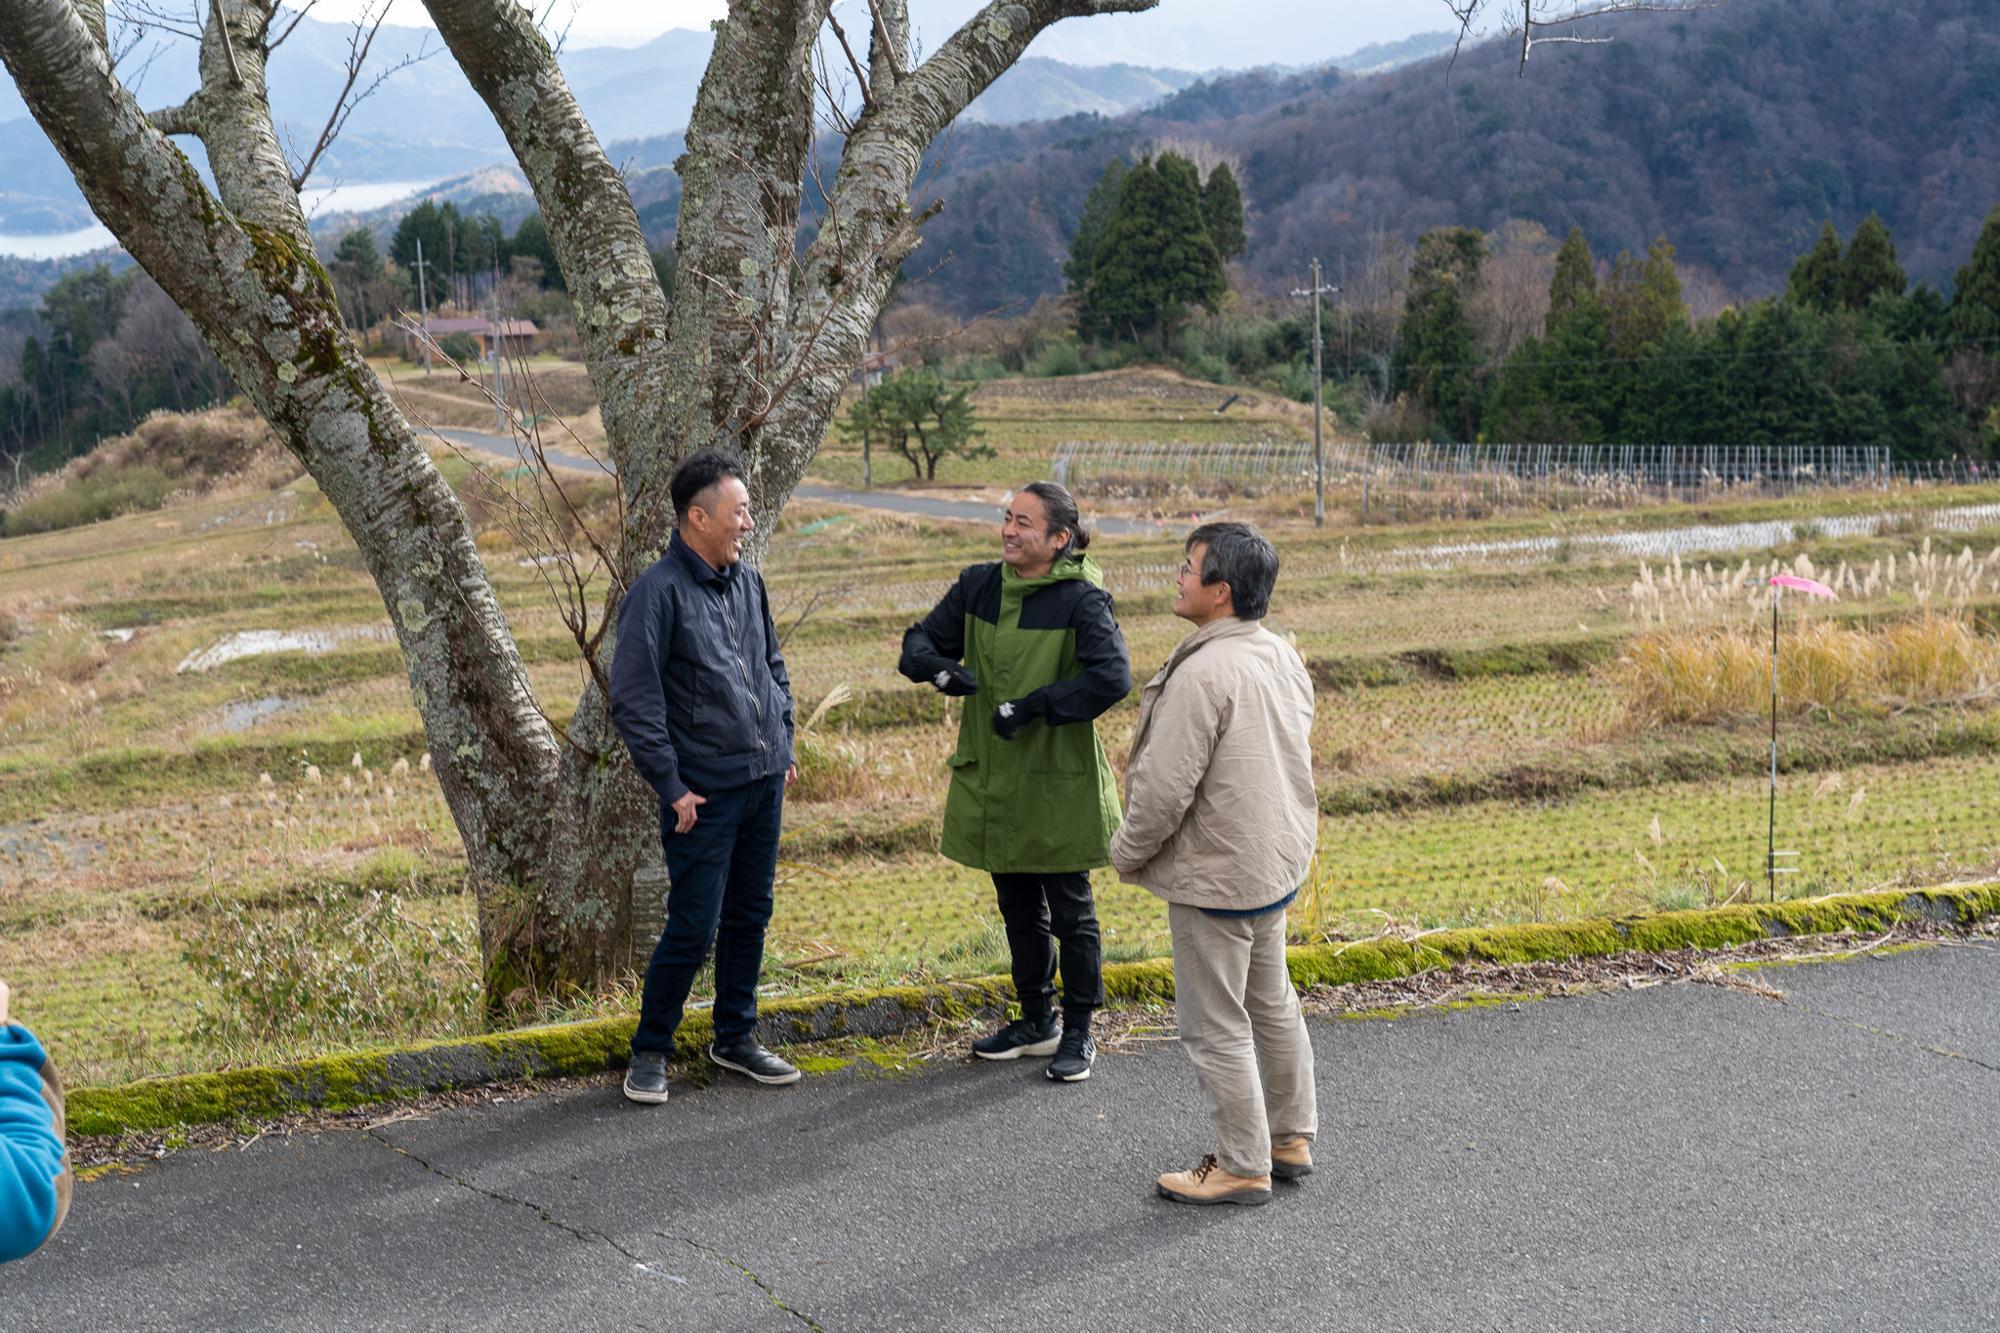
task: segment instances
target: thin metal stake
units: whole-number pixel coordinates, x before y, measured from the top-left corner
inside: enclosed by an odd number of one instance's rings
[[[1769,809],[1767,828],[1767,871],[1770,901],[1775,903],[1776,866],[1775,861],[1775,807],[1777,780],[1777,735],[1778,713],[1779,652],[1778,646],[1780,589],[1774,586],[1772,592],[1771,714]]]

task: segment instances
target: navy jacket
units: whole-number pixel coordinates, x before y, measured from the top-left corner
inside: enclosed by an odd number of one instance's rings
[[[610,678],[610,714],[640,773],[668,806],[691,790],[702,796],[784,772],[792,762],[793,702],[763,583],[756,570],[739,563],[716,571],[674,532],[666,553],[637,579],[622,602]]]

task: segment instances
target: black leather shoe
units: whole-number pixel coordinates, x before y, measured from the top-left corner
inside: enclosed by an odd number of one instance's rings
[[[759,1044],[754,1038],[747,1038],[729,1045],[711,1044],[708,1055],[716,1065],[745,1075],[763,1085],[784,1085],[794,1083],[802,1078],[801,1071]]]
[[[644,1104],[664,1104],[669,1098],[665,1054],[640,1052],[632,1055],[622,1090],[627,1099]]]

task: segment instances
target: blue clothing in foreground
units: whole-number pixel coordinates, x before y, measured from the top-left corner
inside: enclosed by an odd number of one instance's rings
[[[37,1040],[27,1029],[11,1023],[0,1029],[0,1262],[22,1258],[36,1251],[60,1226],[69,1204],[71,1178],[63,1136],[60,1087]]]

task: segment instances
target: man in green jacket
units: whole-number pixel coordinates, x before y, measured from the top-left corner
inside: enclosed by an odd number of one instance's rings
[[[975,1055],[996,1060],[1053,1055],[1047,1077],[1068,1083],[1089,1078],[1095,1051],[1089,1032],[1092,1012],[1102,1004],[1101,945],[1088,872],[1109,864],[1109,842],[1122,818],[1115,780],[1091,722],[1127,695],[1132,683],[1126,649],[1075,504],[1062,486],[1042,480],[1013,494],[1002,517],[1002,561],[967,568],[933,611],[905,633],[899,669],[904,676],[965,700],[951,770],[941,849],[946,858],[991,873],[1009,942],[1021,1018],[974,1042]],[[1063,980],[1062,1022],[1058,1024],[1052,1006],[1058,952]]]

